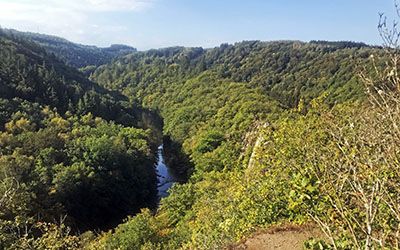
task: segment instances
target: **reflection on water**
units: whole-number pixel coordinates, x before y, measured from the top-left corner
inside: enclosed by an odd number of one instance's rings
[[[158,156],[158,160],[156,166],[157,175],[158,183],[158,195],[160,198],[168,196],[168,191],[174,182],[176,182],[176,178],[171,174],[169,169],[165,163],[164,158],[163,145],[158,146],[158,153],[157,151]]]

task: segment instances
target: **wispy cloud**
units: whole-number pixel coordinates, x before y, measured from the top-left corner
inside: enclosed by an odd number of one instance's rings
[[[118,36],[118,32],[126,29],[122,26],[102,25],[96,22],[98,16],[104,13],[133,12],[141,12],[153,6],[154,0],[57,0],[0,0],[0,25],[5,27],[57,35],[65,37],[74,41],[85,43],[96,40],[94,36],[98,36],[97,40],[104,35],[103,31],[107,33],[108,37]]]
[[[84,0],[82,4],[90,9],[90,10],[95,11],[139,11],[147,8],[151,6],[152,5],[152,1],[147,0],[112,0],[114,1],[106,0]],[[73,2],[75,1],[70,1]]]

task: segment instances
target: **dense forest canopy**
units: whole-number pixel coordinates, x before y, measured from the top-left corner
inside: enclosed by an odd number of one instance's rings
[[[353,74],[362,60],[367,58],[376,48],[357,43],[347,42],[314,42],[306,43],[294,41],[271,42],[247,41],[232,45],[224,44],[217,48],[205,50],[201,48],[185,48],[177,47],[136,53],[123,57],[111,64],[99,67],[91,77],[99,83],[111,89],[123,89],[127,91],[133,91],[141,100],[155,89],[168,86],[167,82],[185,81],[204,72],[212,72],[220,79],[246,83],[249,87],[261,87],[264,93],[279,101],[286,107],[295,107],[301,98],[310,101],[324,91],[328,91],[332,103],[336,101],[343,101],[353,98],[357,99],[362,93],[362,87],[357,82],[357,77]]]
[[[141,108],[131,103],[122,95],[105,89],[89,80],[75,68],[66,65],[52,53],[28,39],[13,36],[5,32],[0,34],[0,127],[1,203],[0,248],[26,248],[23,238],[36,235],[43,230],[44,223],[60,223],[61,217],[64,226],[68,226],[76,232],[92,229],[101,229],[113,227],[128,214],[138,212],[140,208],[153,206],[156,199],[156,177],[153,166],[155,156],[153,151],[155,140],[150,132],[130,126],[141,124]]]
[[[394,247],[399,233],[398,205],[397,137],[397,95],[385,83],[394,81],[392,75],[379,77],[391,55],[383,48],[353,42],[245,41],[209,49],[176,47],[139,52],[129,47],[118,45],[103,49],[74,44],[60,38],[30,33],[1,30],[0,38],[0,247],[15,249],[219,249],[239,241],[257,229],[283,223],[303,224],[317,222],[328,236],[324,242],[315,240],[307,243],[311,249],[353,249],[361,244]],[[185,177],[186,182],[174,185],[168,197],[162,199],[156,208],[155,143],[161,143],[155,137],[161,125],[164,135],[163,141],[168,165],[174,171]],[[372,96],[378,101],[384,97],[387,105],[369,105]],[[365,82],[378,82],[379,86],[365,86]],[[354,180],[356,171],[362,171],[363,175]],[[372,193],[386,202],[380,204]],[[370,73],[370,81],[361,72]],[[391,114],[391,120],[384,119],[385,114]],[[379,203],[379,209],[367,207]]]
[[[22,100],[43,105],[48,105],[55,108],[61,113],[69,111],[73,113],[82,114],[89,112],[102,117],[108,120],[115,120],[122,123],[133,124],[134,122],[133,112],[128,111],[135,108],[126,103],[127,99],[119,93],[110,91],[87,79],[84,75],[74,68],[66,65],[54,54],[37,44],[23,37],[15,37],[5,32],[0,33],[0,53],[2,59],[0,63],[0,86],[1,88],[0,97],[9,101],[18,102]]]
[[[215,249],[240,239],[255,228],[288,221],[303,223],[312,220],[308,210],[320,209],[324,202],[305,208],[309,199],[316,199],[321,194],[314,185],[316,180],[302,171],[297,172],[308,159],[302,159],[292,167],[292,161],[308,152],[297,149],[302,147],[302,138],[309,137],[312,146],[335,150],[333,145],[318,144],[328,139],[325,129],[331,125],[326,125],[320,113],[327,113],[332,107],[338,118],[346,115],[344,110],[361,108],[366,98],[365,87],[358,75],[360,71],[371,67],[370,55],[376,55],[378,59],[384,54],[381,48],[368,46],[361,43],[313,41],[309,43],[290,41],[269,42],[245,41],[234,45],[224,44],[214,49],[190,48],[177,47],[139,52],[122,57],[110,64],[101,66],[89,78],[110,90],[119,90],[128,97],[141,102],[143,106],[159,111],[164,119],[164,133],[182,146],[178,155],[187,155],[186,163],[174,162],[172,166],[191,173],[189,183],[174,187],[170,196],[161,201],[161,206],[156,216],[152,217],[146,212],[119,226],[114,233],[100,238],[100,243],[109,248],[120,247],[129,249],[133,246],[154,249],[175,249],[180,248]],[[271,148],[279,153],[264,153],[263,144],[253,148],[256,143],[264,140],[270,145],[276,141],[283,144]],[[264,134],[264,130],[280,130],[281,128],[292,136],[287,138],[285,134]],[[137,226],[145,222],[148,235],[137,232]],[[293,140],[293,149],[283,147]],[[295,189],[298,185],[304,185],[305,191]],[[157,232],[167,231],[166,235],[158,236]],[[319,156],[326,157],[322,149]]]
[[[93,68],[110,62],[115,58],[119,56],[128,54],[136,51],[136,49],[126,45],[115,44],[105,48],[100,48],[95,46],[91,46],[73,43],[63,38],[31,32],[22,32],[10,29],[3,29],[3,33],[5,33],[9,36],[18,37],[22,39],[34,42],[40,45],[50,53],[54,53],[57,57],[69,65],[78,68]]]

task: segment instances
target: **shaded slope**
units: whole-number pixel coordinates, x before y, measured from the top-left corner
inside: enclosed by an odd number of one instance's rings
[[[115,58],[119,56],[128,54],[136,51],[136,49],[132,47],[124,45],[115,44],[105,48],[100,48],[95,46],[91,46],[74,43],[60,37],[28,32],[22,32],[14,30],[3,30],[10,35],[33,41],[39,44],[49,52],[54,54],[66,63],[71,66],[78,68],[89,66],[97,66],[111,62]]]
[[[91,112],[108,120],[115,120],[122,123],[128,124],[132,124],[136,121],[133,116],[134,110],[124,103],[127,99],[116,92],[114,93],[88,80],[84,75],[73,68],[66,65],[53,55],[48,53],[44,48],[32,42],[20,37],[11,36],[5,33],[0,33],[0,98],[19,103],[23,101],[45,105],[55,108],[61,113],[69,111],[75,114],[82,114]]]

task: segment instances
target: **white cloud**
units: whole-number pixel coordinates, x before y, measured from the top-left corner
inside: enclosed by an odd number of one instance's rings
[[[77,42],[88,43],[99,43],[100,35],[104,38],[103,31],[108,33],[108,37],[116,36],[122,30],[126,30],[126,27],[120,26],[106,25],[106,26],[96,23],[96,17],[106,12],[118,14],[118,12],[137,12],[146,10],[152,6],[154,0],[57,0],[0,0],[0,25],[7,28],[13,28],[28,31],[52,34],[64,37]]]
[[[95,11],[135,11],[142,10],[149,7],[152,3],[151,1],[139,0],[112,0],[114,1],[106,0],[83,0],[84,4],[92,10]]]

